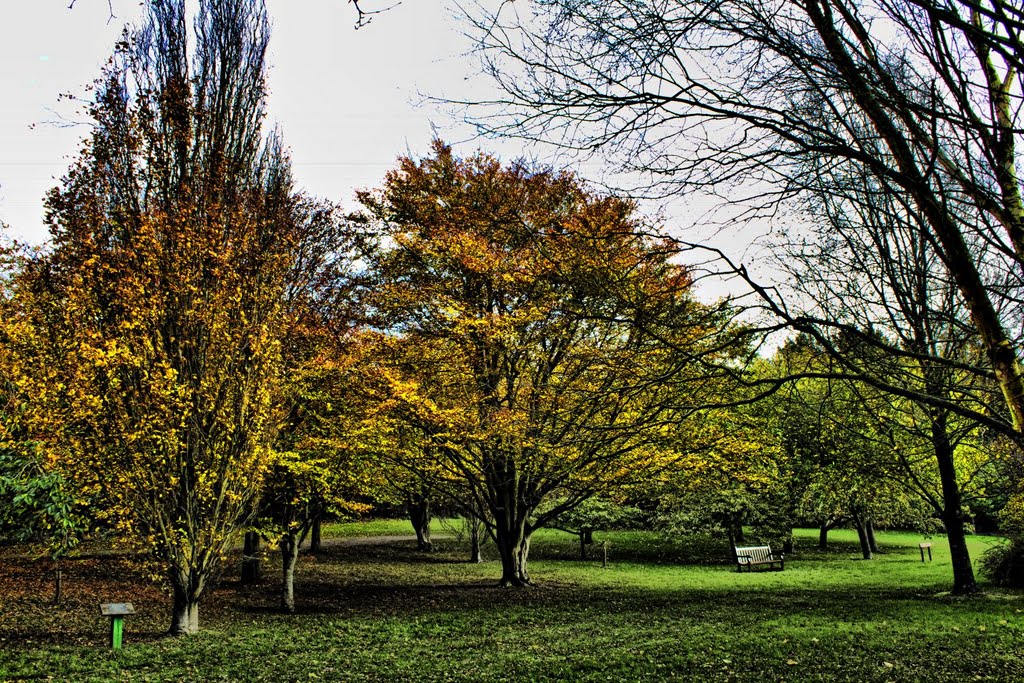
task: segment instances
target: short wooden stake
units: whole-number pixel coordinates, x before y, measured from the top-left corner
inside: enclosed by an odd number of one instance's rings
[[[111,618],[110,647],[113,649],[118,650],[122,649],[123,642],[124,622],[124,616],[135,614],[135,609],[131,603],[105,603],[100,605],[101,615]]]
[[[122,649],[123,631],[124,620],[123,616],[115,616],[111,618],[111,648],[117,650]]]

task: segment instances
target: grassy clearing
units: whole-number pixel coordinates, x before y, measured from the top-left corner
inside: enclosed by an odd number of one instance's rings
[[[602,570],[595,547],[590,561],[580,562],[574,537],[545,530],[535,538],[531,567],[542,588],[524,591],[496,589],[497,562],[469,565],[454,539],[438,540],[439,553],[416,554],[413,540],[383,545],[329,544],[320,556],[301,559],[298,584],[299,614],[276,614],[276,575],[249,589],[226,580],[204,607],[202,635],[185,639],[163,638],[168,603],[127,560],[90,560],[69,569],[68,601],[57,608],[45,604],[49,588],[31,564],[1,564],[5,608],[0,617],[0,680],[103,680],[164,681],[222,680],[469,681],[597,681],[668,680],[907,681],[1024,680],[1024,601],[1020,593],[989,591],[985,597],[967,600],[948,597],[949,561],[943,538],[934,538],[934,562],[921,564],[915,534],[881,534],[884,553],[872,562],[860,561],[854,534],[835,531],[829,552],[814,551],[812,531],[804,533],[784,572],[737,574],[724,562],[722,545],[703,538],[675,544],[648,533],[598,533],[596,541],[610,540],[611,567]],[[116,654],[104,649],[105,629],[95,607],[102,594],[105,599],[133,599],[141,613],[128,623],[126,650]],[[331,527],[328,537],[408,534],[403,522]],[[972,538],[972,551],[977,557],[991,539]]]

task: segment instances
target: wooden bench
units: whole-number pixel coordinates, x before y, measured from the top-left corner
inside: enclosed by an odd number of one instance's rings
[[[737,565],[737,572],[741,572],[745,568],[749,571],[758,566],[766,566],[771,569],[777,566],[778,570],[784,570],[784,554],[774,555],[771,550],[770,546],[765,546],[743,547],[734,547],[735,558]]]

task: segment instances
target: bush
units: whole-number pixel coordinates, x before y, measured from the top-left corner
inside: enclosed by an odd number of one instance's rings
[[[996,585],[1006,587],[1024,587],[1024,541],[1014,540],[1009,543],[993,546],[984,553],[980,561],[981,573]]]

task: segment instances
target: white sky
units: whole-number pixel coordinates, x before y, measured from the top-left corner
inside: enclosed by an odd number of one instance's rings
[[[447,111],[422,103],[422,93],[459,99],[485,94],[488,82],[476,75],[474,59],[464,55],[470,46],[448,8],[449,0],[408,0],[360,30],[353,30],[354,12],[345,0],[266,0],[272,22],[269,120],[278,123],[291,150],[298,185],[313,194],[337,201],[351,202],[356,189],[376,187],[400,154],[424,154],[435,132],[465,155],[480,147],[509,159],[525,154],[519,142],[472,139],[472,129],[451,119]],[[142,11],[140,0],[111,0],[115,17],[110,20],[107,0],[77,0],[73,9],[68,8],[70,0],[0,0],[0,90],[5,96],[0,111],[0,221],[8,223],[12,237],[39,244],[49,237],[43,222],[43,198],[64,173],[87,130],[80,122],[79,103],[58,99],[64,93],[85,97],[87,85],[96,78],[126,23],[137,21]],[[661,214],[678,225],[691,222],[701,213],[678,203]],[[733,234],[713,237],[715,244],[740,258],[748,240]],[[585,177],[600,177],[600,167],[591,164],[577,169]],[[385,5],[385,0],[364,0],[368,7]]]
[[[465,140],[472,134],[465,126],[451,126],[446,113],[430,106],[417,106],[422,93],[436,94],[462,87],[471,71],[471,61],[460,56],[467,46],[441,0],[410,0],[358,31],[353,29],[355,14],[345,0],[267,0],[272,22],[270,120],[279,123],[292,153],[299,185],[311,192],[335,200],[349,200],[357,188],[376,186],[400,154],[426,152],[435,127],[444,139]],[[36,243],[46,239],[41,200],[66,169],[87,129],[69,122],[82,120],[77,103],[58,100],[62,92],[84,97],[86,86],[97,77],[125,23],[136,21],[142,12],[138,0],[114,0],[111,21],[106,0],[78,0],[69,11],[69,0],[0,0],[0,90],[5,96],[0,112],[0,216],[16,237]],[[504,156],[517,156],[520,151],[506,146]],[[466,152],[478,147],[475,141],[466,146]]]

